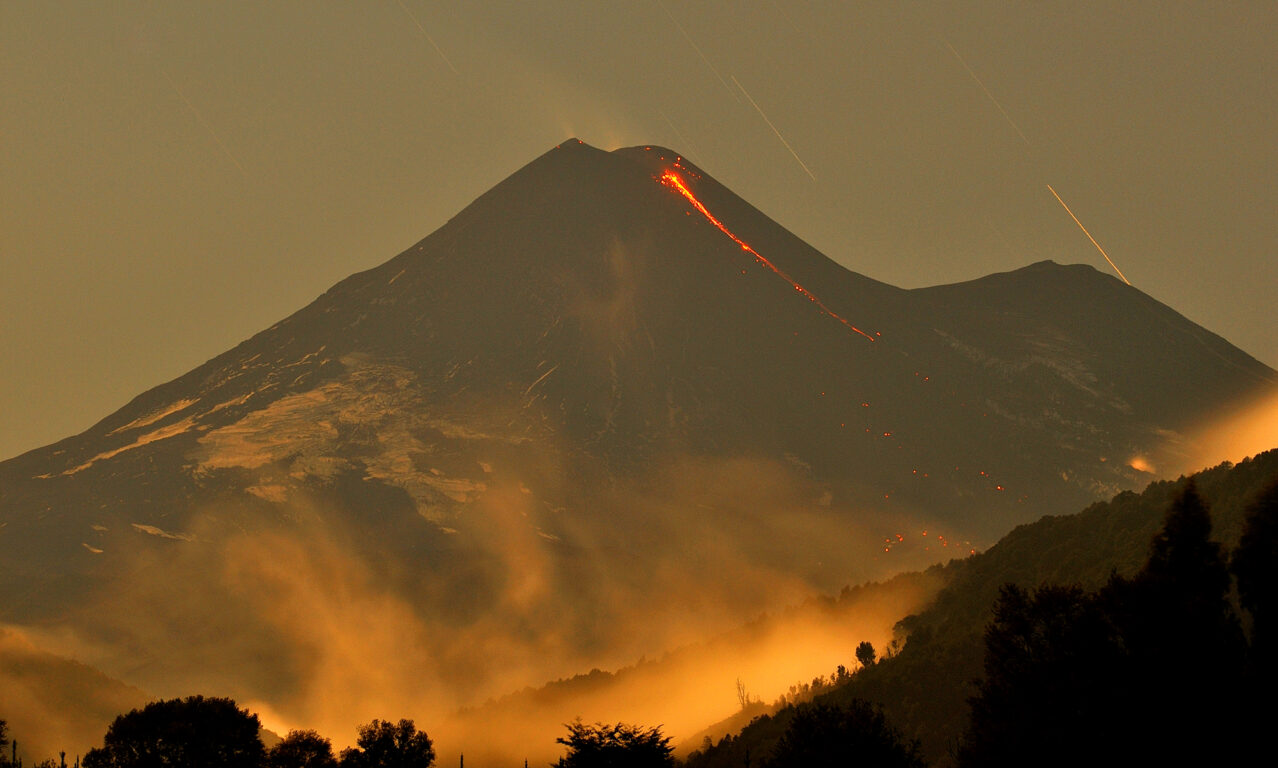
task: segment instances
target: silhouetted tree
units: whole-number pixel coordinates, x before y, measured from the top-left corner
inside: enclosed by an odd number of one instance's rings
[[[864,766],[876,768],[920,768],[924,765],[917,742],[906,742],[900,733],[889,724],[879,708],[861,699],[854,699],[845,707],[809,703],[798,706],[790,723],[770,756],[764,763],[764,768],[831,768],[849,766]]]
[[[1042,765],[1046,766],[1087,764],[1098,744],[1118,738],[1122,725],[1113,721],[1107,699],[1100,695],[1106,676],[1119,664],[1120,648],[1110,643],[1111,631],[1095,600],[1077,587],[1046,586],[1032,593],[1010,584],[1003,587],[994,608],[994,620],[985,631],[985,675],[971,704],[970,726],[959,751],[960,764],[984,766]]]
[[[1210,540],[1210,517],[1191,480],[1172,501],[1163,529],[1153,540],[1147,565],[1131,580],[1113,576],[1100,592],[1088,594],[1078,587],[1045,586],[1031,594],[1013,585],[1004,586],[985,634],[985,677],[971,701],[971,721],[958,753],[961,766],[1120,764],[1229,764],[1239,751],[1244,640],[1227,598],[1229,577],[1220,546]]]
[[[1230,575],[1221,545],[1210,539],[1211,521],[1208,509],[1198,492],[1195,482],[1191,478],[1173,499],[1162,529],[1153,539],[1148,561],[1136,578],[1137,582],[1151,585],[1178,602],[1182,612],[1191,610],[1198,619],[1209,621],[1213,631],[1232,632],[1236,621],[1225,598],[1229,589]]]
[[[425,732],[418,731],[412,720],[402,719],[395,723],[376,719],[358,728],[357,747],[344,749],[341,756],[341,768],[427,768],[434,763],[435,755],[432,741]]]
[[[858,662],[864,667],[872,666],[875,662],[876,658],[876,652],[872,644],[868,641],[863,641],[855,648],[855,656]]]
[[[333,752],[331,742],[312,730],[293,730],[283,739],[269,750],[266,763],[269,768],[337,768],[338,764]]]
[[[1242,535],[1231,560],[1231,569],[1236,580],[1240,603],[1251,618],[1251,649],[1253,663],[1259,676],[1271,682],[1276,673],[1275,646],[1278,642],[1278,481],[1265,488],[1249,506]]]
[[[659,727],[647,728],[623,723],[586,725],[579,720],[567,725],[568,735],[555,740],[567,747],[567,753],[556,762],[557,768],[669,768],[675,765],[669,738],[662,735]]]
[[[0,720],[0,766],[5,766],[9,765],[9,740],[7,732],[7,722],[4,720]]]
[[[1173,499],[1160,533],[1153,539],[1149,561],[1125,589],[1111,591],[1108,609],[1120,630],[1127,653],[1127,670],[1131,686],[1142,694],[1144,705],[1133,710],[1128,720],[1135,731],[1154,736],[1176,733],[1175,746],[1166,741],[1168,759],[1220,761],[1235,744],[1247,648],[1241,625],[1229,600],[1230,574],[1221,545],[1210,539],[1212,519],[1191,478]]]
[[[156,701],[116,718],[106,732],[103,747],[90,750],[84,757],[83,768],[160,768],[166,766],[180,766],[187,768],[260,768],[266,753],[259,736],[260,724],[257,716],[238,708],[232,699],[192,696],[182,699]]]
[[[1276,715],[1273,703],[1274,689],[1278,684],[1278,481],[1262,490],[1249,505],[1241,538],[1231,560],[1231,570],[1236,580],[1239,602],[1250,618],[1250,645],[1248,652],[1245,697],[1262,705],[1244,708],[1246,732],[1267,734]]]

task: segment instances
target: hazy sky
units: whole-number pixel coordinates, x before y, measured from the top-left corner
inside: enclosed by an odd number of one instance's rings
[[[1278,48],[1278,3],[987,2],[682,2],[674,0],[523,2],[332,1],[78,2],[0,1],[0,459],[83,430],[145,389],[175,377],[298,309],[350,273],[378,265],[432,231],[485,190],[569,135],[603,148],[658,142],[682,152],[776,220],[851,270],[906,287],[964,280],[1046,259],[1110,268],[1046,188],[1051,184],[1135,285],[1273,366],[1278,364],[1273,302],[1278,295]]]

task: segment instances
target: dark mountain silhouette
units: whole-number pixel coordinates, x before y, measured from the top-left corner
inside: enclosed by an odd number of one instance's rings
[[[668,149],[638,146],[607,153],[570,139],[516,172],[428,237],[379,267],[351,276],[293,315],[185,375],[141,395],[85,432],[0,463],[0,621],[73,626],[102,651],[102,668],[165,696],[189,692],[154,687],[182,671],[190,682],[241,680],[235,696],[302,690],[325,646],[315,637],[296,658],[298,624],[274,609],[280,605],[343,608],[339,628],[365,618],[352,579],[425,628],[433,680],[467,696],[572,673],[582,659],[616,663],[688,638],[667,635],[680,609],[722,619],[793,600],[799,586],[831,589],[990,542],[1017,523],[1069,510],[1149,480],[1134,457],[1159,465],[1185,452],[1185,431],[1215,413],[1278,390],[1275,372],[1141,292],[1087,267],[1042,263],[968,283],[907,291],[846,271]],[[661,179],[673,171],[703,208]],[[499,653],[505,676],[490,680]]]

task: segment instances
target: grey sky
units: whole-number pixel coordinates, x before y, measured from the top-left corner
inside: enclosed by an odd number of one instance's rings
[[[772,217],[851,270],[906,287],[969,279],[1047,258],[1111,269],[1046,188],[1051,184],[1133,284],[1274,366],[1278,361],[1271,305],[1278,292],[1278,80],[1277,3],[909,2],[429,2],[422,0],[250,2],[74,2],[5,0],[0,12],[0,458],[79,432],[145,389],[180,374],[301,307],[343,276],[381,263],[434,229],[496,182],[569,135],[603,148],[658,142],[683,152]]]

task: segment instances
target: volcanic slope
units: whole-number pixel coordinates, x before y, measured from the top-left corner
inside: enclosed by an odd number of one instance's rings
[[[706,619],[733,617],[980,545],[1025,520],[1070,510],[1149,480],[1128,461],[1183,451],[1183,431],[1220,409],[1275,391],[1275,372],[1143,294],[1087,267],[1041,264],[959,285],[907,292],[839,267],[669,149],[638,146],[607,153],[570,139],[517,171],[422,241],[379,267],[348,277],[302,310],[174,381],[151,389],[83,433],[0,464],[0,583],[4,622],[89,626],[105,670],[158,692],[173,666],[256,680],[252,690],[299,690],[311,670],[261,650],[256,637],[287,647],[297,639],[267,610],[323,583],[340,592],[344,577],[383,588],[413,622],[447,629],[459,646],[432,647],[449,685],[484,691],[486,659],[505,653],[513,685],[571,673],[582,658],[615,665],[668,642],[679,606]],[[196,627],[203,637],[244,637],[241,661],[230,660],[224,643],[189,644],[176,656],[154,647]],[[519,678],[520,659],[559,659],[560,666]],[[518,646],[469,642],[493,632]],[[198,588],[208,598],[195,605],[181,597]],[[134,622],[174,605],[168,618]]]

